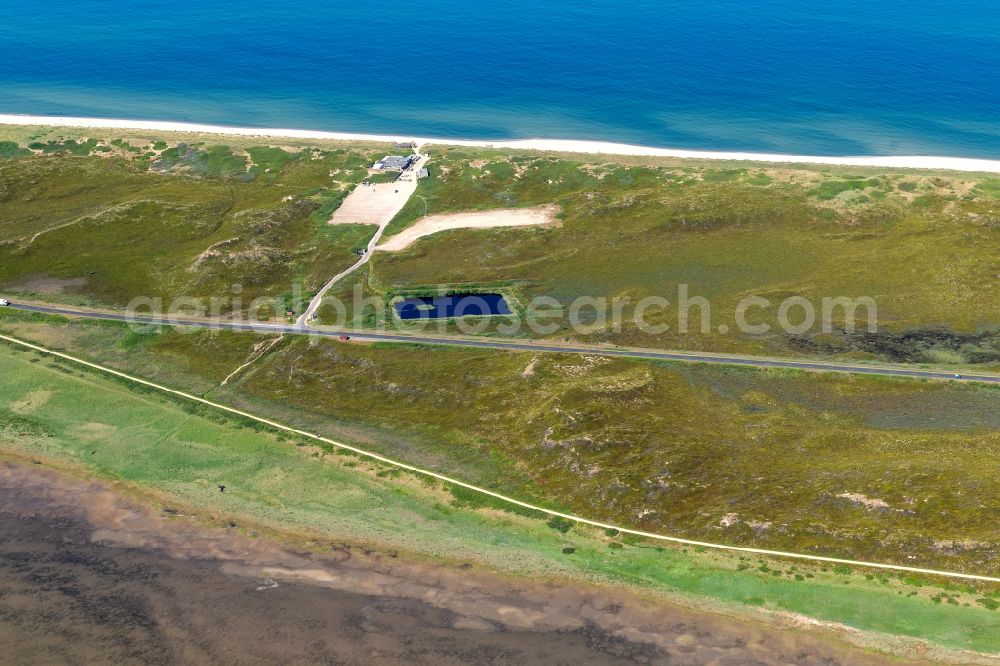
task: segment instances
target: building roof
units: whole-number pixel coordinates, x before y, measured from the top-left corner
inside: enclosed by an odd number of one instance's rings
[[[408,156],[390,155],[375,163],[374,168],[379,169],[406,169],[413,161],[415,156]]]

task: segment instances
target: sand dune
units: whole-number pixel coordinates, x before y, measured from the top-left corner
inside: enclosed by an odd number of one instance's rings
[[[132,129],[244,136],[298,138],[355,141],[406,142],[413,141],[420,145],[433,144],[552,151],[575,153],[667,157],[697,159],[861,166],[900,168],[939,169],[974,172],[1000,173],[1000,160],[939,156],[818,156],[743,152],[701,151],[651,147],[609,142],[535,138],[522,140],[502,141],[420,138],[411,136],[332,132],[296,129],[235,127],[164,121],[0,114],[0,124]]]
[[[511,209],[469,212],[435,215],[423,218],[412,226],[389,238],[375,249],[379,251],[393,252],[405,249],[421,238],[443,231],[466,228],[486,228],[520,226],[541,225],[555,222],[555,216],[558,211],[558,206],[549,205],[535,208]]]

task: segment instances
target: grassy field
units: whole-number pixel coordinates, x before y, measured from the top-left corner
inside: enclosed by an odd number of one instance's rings
[[[347,344],[287,337],[224,387],[219,384],[266,339],[256,335],[159,330],[140,337],[120,325],[48,320],[32,315],[4,313],[0,329],[282,420],[525,499],[592,517],[659,532],[728,543],[995,574],[998,549],[995,521],[1000,433],[1000,390],[985,386],[709,366],[671,365],[606,358],[387,345]]]
[[[732,608],[792,611],[874,632],[922,638],[944,646],[985,651],[1000,651],[1000,614],[994,609],[995,592],[972,587],[935,584],[913,578],[867,574],[839,567],[833,569],[659,547],[595,530],[565,526],[469,504],[469,498],[453,495],[440,486],[395,473],[355,457],[335,455],[192,406],[95,375],[59,360],[4,346],[0,351],[0,442],[10,450],[84,467],[96,475],[155,489],[167,500],[209,511],[219,520],[300,533],[316,541],[347,539],[372,546],[458,561],[470,561],[511,573],[560,578],[578,578],[635,586],[648,592],[703,599]],[[226,493],[217,492],[217,484],[226,484]]]

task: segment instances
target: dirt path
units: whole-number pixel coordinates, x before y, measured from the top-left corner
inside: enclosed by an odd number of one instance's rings
[[[0,334],[0,339],[14,345],[46,354],[165,393],[248,419],[275,429],[319,442],[425,477],[431,478],[493,498],[507,504],[576,523],[664,542],[716,550],[860,567],[935,576],[954,579],[1000,583],[1000,576],[994,576],[889,563],[857,560],[828,556],[717,543],[655,533],[612,524],[536,505],[427,469],[422,468],[308,431],[304,430],[186,392],[175,389],[61,352],[5,335]]]
[[[377,224],[378,228],[368,244],[366,249],[357,262],[328,280],[312,299],[306,309],[296,320],[296,326],[305,327],[314,316],[322,303],[322,299],[332,286],[368,262],[387,225],[400,211],[417,188],[417,175],[429,159],[429,155],[422,155],[396,182],[365,186],[359,184],[347,197],[331,218],[329,224]]]
[[[542,225],[555,223],[558,206],[548,205],[540,207],[468,212],[436,215],[425,217],[412,226],[391,237],[375,249],[380,251],[393,252],[405,249],[421,238],[447,230],[470,228],[476,229],[487,228]]]
[[[429,156],[423,155],[395,182],[366,185],[359,184],[344,200],[334,212],[329,220],[329,224],[374,224],[384,227],[395,217],[415,191],[417,187],[417,175],[427,162]]]
[[[221,382],[220,387],[226,385],[230,380],[262,357],[284,338],[284,334],[281,334],[268,344],[261,342],[256,345],[247,360],[243,364],[238,367]]]

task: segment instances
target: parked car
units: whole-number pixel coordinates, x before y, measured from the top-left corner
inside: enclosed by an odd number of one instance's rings
[[[0,298],[0,306],[10,306],[11,302],[10,301],[6,299]]]
[[[350,340],[350,336],[346,335],[339,335],[338,338],[338,340],[343,341],[348,341]]]

